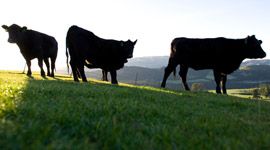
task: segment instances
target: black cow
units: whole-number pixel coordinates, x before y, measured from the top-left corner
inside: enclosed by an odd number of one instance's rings
[[[32,30],[27,29],[27,27],[21,27],[15,24],[10,25],[12,26],[2,25],[2,26],[9,34],[8,42],[17,44],[19,48],[21,53],[25,59],[28,67],[28,70],[27,75],[31,75],[32,74],[31,69],[31,60],[35,58],[39,59],[38,60],[38,64],[41,70],[41,76],[45,77],[45,73],[43,69],[43,61],[45,62],[47,69],[47,76],[49,76],[54,77],[55,63],[57,55],[58,47],[57,41],[56,41],[54,37],[45,34]],[[51,61],[51,73],[50,70],[49,57]]]
[[[183,85],[186,90],[190,90],[187,84],[186,79],[188,68],[192,68],[196,70],[207,69],[213,69],[216,85],[216,92],[221,93],[220,85],[222,81],[222,90],[225,95],[226,93],[226,85],[227,75],[238,69],[242,61],[247,58],[262,58],[266,56],[266,54],[261,47],[262,41],[256,39],[254,35],[243,39],[234,39],[218,38],[198,39],[180,38],[176,38],[172,41],[171,46],[171,52],[169,60],[168,65],[165,69],[165,71],[161,87],[165,87],[167,78],[173,70],[175,75],[175,69],[179,63],[180,69],[179,75],[181,76]]]
[[[100,38],[91,32],[77,26],[72,25],[69,29],[67,33],[66,42],[66,46],[67,64],[68,66],[68,52],[70,56],[70,64],[72,69],[74,81],[79,81],[77,76],[80,76],[84,82],[88,82],[87,81],[84,70],[84,66],[91,68],[101,68],[105,73],[110,72],[111,76],[111,84],[118,84],[116,70],[122,68],[127,61],[127,59],[133,57],[133,50],[135,45],[137,41],[133,42],[129,40],[124,42],[124,41],[109,40]]]

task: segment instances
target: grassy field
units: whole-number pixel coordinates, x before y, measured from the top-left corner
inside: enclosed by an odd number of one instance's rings
[[[30,78],[23,74],[12,72],[8,72],[0,71],[0,149],[148,149],[244,149],[270,149],[270,103],[266,101],[247,99],[204,92],[195,92],[173,91],[163,89],[147,87],[141,87],[124,84],[116,85],[112,85],[101,81],[91,80],[87,83],[74,83],[70,77],[62,76],[57,76],[54,80],[53,78],[43,79],[37,74]]]

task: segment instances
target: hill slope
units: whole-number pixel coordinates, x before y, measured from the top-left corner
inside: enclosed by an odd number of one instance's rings
[[[254,66],[248,66],[242,67],[233,73],[228,76],[227,88],[253,88],[258,86],[263,83],[270,83],[270,65],[256,65]],[[156,87],[160,87],[160,84],[163,78],[164,68],[147,68],[141,67],[127,66],[117,71],[118,76],[118,80],[122,82],[140,85],[148,85]],[[190,86],[194,83],[199,83],[203,84],[205,89],[215,89],[216,84],[215,84],[212,70],[205,70],[195,71],[189,68],[188,77],[188,82]],[[177,70],[177,75],[174,79],[173,75],[170,76],[166,87],[178,90],[182,88],[181,80],[180,82],[178,72]],[[102,75],[101,74],[101,70],[97,69],[99,70],[93,71],[88,71],[87,76],[93,78],[100,79]]]
[[[127,66],[133,66],[147,68],[161,68],[167,66],[168,62],[169,56],[148,56],[144,57],[135,57],[128,60],[128,63],[124,64]],[[263,65],[270,65],[270,59],[247,59],[242,62],[241,66],[246,66]]]
[[[144,87],[122,84],[118,86],[92,80],[88,83],[74,83],[69,77],[63,76],[58,76],[54,79],[50,78],[46,79],[41,79],[38,74],[31,78],[19,73],[11,72],[0,72],[0,149],[39,149],[43,148],[50,149],[211,149],[268,149],[270,146],[270,137],[268,133],[270,132],[270,105],[268,102],[245,99],[208,93],[201,93],[179,92],[156,88]]]
[[[119,81],[139,85],[148,85],[156,87],[160,87],[164,72],[164,68],[168,63],[169,56],[150,56],[146,57],[136,57],[128,60],[128,63],[125,64],[125,67],[117,71]],[[241,68],[246,68],[244,69],[239,69],[234,72],[228,76],[229,79],[227,85],[228,88],[253,88],[257,87],[261,84],[270,83],[270,75],[269,77],[270,69],[270,59],[256,59],[254,60],[246,60],[241,64]],[[194,83],[201,83],[206,90],[215,89],[216,86],[214,81],[213,76],[212,70],[205,70],[195,71],[189,68],[188,77],[188,83],[190,86]],[[171,75],[169,79],[166,87],[177,90],[182,89],[181,81],[178,80],[179,76],[175,78]],[[94,70],[96,71],[90,70],[85,67],[88,72],[86,76],[97,79],[101,79],[101,69]],[[67,73],[66,69],[57,70],[57,73],[65,74]]]
[[[127,66],[131,66],[147,68],[161,68],[167,66],[168,62],[169,56],[149,56],[145,57],[136,57],[128,60],[128,63],[124,64]]]

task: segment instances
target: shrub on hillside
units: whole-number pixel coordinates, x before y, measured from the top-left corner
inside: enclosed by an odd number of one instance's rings
[[[256,99],[257,99],[261,98],[260,94],[259,89],[255,88],[257,89],[253,89],[252,92],[252,97]]]
[[[201,83],[193,83],[191,87],[191,91],[203,91],[205,89],[203,84]]]
[[[268,84],[263,84],[259,86],[259,91],[260,95],[267,97],[270,95],[270,85]]]

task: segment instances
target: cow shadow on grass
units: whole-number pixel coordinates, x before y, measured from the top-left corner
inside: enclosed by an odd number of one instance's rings
[[[20,72],[10,71],[12,72],[8,71],[6,72],[9,74],[18,74],[18,75],[22,74],[20,75],[25,74],[24,72]]]
[[[29,79],[33,79],[35,78],[31,75],[26,75]]]
[[[38,73],[34,73],[31,75],[27,75],[26,73],[14,72],[8,72],[9,74],[13,74],[24,75],[30,79],[36,80],[41,79],[48,80],[52,80],[65,81],[70,79],[71,81],[72,77],[73,76],[61,75],[59,74],[58,76],[58,74],[53,77],[47,76],[42,76]]]
[[[52,77],[56,80],[63,80],[72,79],[72,76],[64,75],[55,75],[55,77]]]

